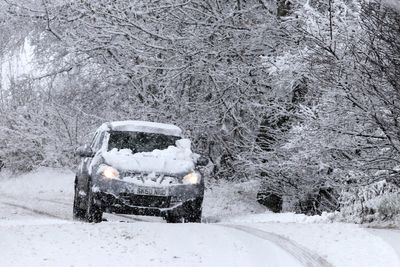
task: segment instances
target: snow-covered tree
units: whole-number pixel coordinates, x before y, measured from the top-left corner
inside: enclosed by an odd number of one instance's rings
[[[4,33],[3,48],[27,37],[35,50],[34,74],[16,79],[11,87],[3,90],[1,108],[5,113],[2,136],[6,143],[13,143],[10,121],[18,122],[17,133],[21,134],[31,128],[39,127],[26,138],[26,155],[31,155],[29,151],[38,151],[32,166],[56,162],[69,165],[74,147],[88,138],[89,133],[101,122],[107,120],[136,119],[175,123],[183,128],[200,152],[210,158],[214,165],[214,177],[227,179],[260,178],[264,184],[263,190],[287,209],[314,213],[338,208],[338,198],[342,191],[371,184],[383,179],[398,185],[400,137],[398,129],[399,55],[399,10],[377,1],[350,0],[202,1],[169,0],[165,1],[63,1],[57,0],[33,1],[2,0],[0,31]],[[14,35],[13,23],[22,29]],[[4,150],[13,155],[12,146]]]
[[[293,205],[300,205],[297,209],[304,211],[301,205],[313,201],[311,209],[318,212],[337,208],[337,197],[341,191],[347,188],[364,186],[386,178],[396,184],[398,183],[396,171],[398,163],[397,110],[396,76],[399,69],[396,59],[399,54],[397,43],[399,39],[396,34],[398,25],[396,11],[374,2],[366,3],[355,1],[334,0],[313,2],[298,0],[294,15],[286,20],[294,37],[299,39],[299,46],[274,58],[266,57],[265,61],[270,67],[273,87],[289,97],[298,95],[298,82],[302,85],[304,95],[288,109],[295,119],[282,141],[275,146],[268,161],[260,161],[260,166],[266,170],[266,188],[271,192],[290,199]]]

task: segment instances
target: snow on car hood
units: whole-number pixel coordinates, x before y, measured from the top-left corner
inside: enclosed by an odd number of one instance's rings
[[[194,170],[196,162],[199,156],[191,151],[191,142],[187,139],[181,139],[176,142],[176,146],[170,146],[166,149],[162,150],[155,150],[151,152],[132,153],[131,149],[113,149],[107,152],[103,152],[103,156],[105,163],[116,168],[120,171],[142,172],[149,173],[153,172],[157,173],[174,174],[172,175],[184,174]]]

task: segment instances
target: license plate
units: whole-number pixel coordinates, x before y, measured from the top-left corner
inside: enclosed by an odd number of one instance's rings
[[[137,190],[137,194],[140,195],[149,195],[162,196],[166,196],[167,194],[167,189],[163,188],[145,187],[138,187]]]

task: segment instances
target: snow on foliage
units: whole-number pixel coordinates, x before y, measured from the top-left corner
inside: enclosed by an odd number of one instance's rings
[[[397,186],[384,180],[366,186],[360,187],[350,187],[341,194],[342,209],[339,218],[341,218],[348,221],[360,223],[379,221],[395,220],[400,219],[400,194]]]

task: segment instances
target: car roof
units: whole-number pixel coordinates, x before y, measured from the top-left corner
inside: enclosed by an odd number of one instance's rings
[[[161,123],[155,122],[143,121],[129,120],[124,121],[118,121],[108,122],[101,125],[99,129],[101,131],[129,131],[138,132],[155,133],[174,136],[181,137],[182,135],[182,130],[177,126],[170,124]]]

